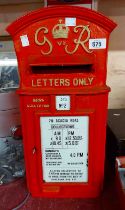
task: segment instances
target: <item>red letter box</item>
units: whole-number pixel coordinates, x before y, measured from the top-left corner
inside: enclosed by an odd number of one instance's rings
[[[107,51],[110,32],[115,28],[116,24],[107,18],[100,14],[91,10],[83,8],[70,6],[59,6],[57,7],[44,8],[30,13],[22,17],[10,25],[7,30],[12,35],[19,65],[20,83],[20,87],[18,91],[20,98],[24,144],[27,181],[29,190],[33,196],[50,197],[97,197],[102,189],[103,182],[104,169],[106,130],[106,119],[108,99],[108,95],[110,88],[106,86],[106,75]]]

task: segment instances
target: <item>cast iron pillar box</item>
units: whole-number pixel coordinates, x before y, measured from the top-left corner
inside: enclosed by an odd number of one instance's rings
[[[88,9],[72,6],[58,6],[56,7],[44,8],[30,13],[22,17],[10,25],[7,30],[12,36],[18,61],[20,78],[20,86],[19,90],[23,132],[23,138],[25,158],[27,181],[29,190],[33,196],[50,197],[95,197],[99,195],[103,185],[105,151],[106,129],[106,121],[109,87],[106,86],[106,81],[107,67],[106,69],[108,42],[110,33],[115,28],[116,24],[102,15],[98,13]]]

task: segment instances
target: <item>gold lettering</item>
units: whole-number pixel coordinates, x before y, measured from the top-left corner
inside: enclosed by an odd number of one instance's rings
[[[45,101],[43,98],[33,98],[32,102],[33,101],[35,103],[41,103]]]
[[[60,86],[65,86],[65,79],[60,79]]]
[[[92,53],[92,51],[88,49],[86,45],[85,44],[89,41],[90,35],[90,30],[88,25],[84,26],[82,25],[78,25],[80,26],[76,26],[74,29],[74,32],[77,33],[79,32],[79,28],[82,28],[82,30],[78,38],[79,39],[74,39],[74,42],[75,46],[74,50],[70,51],[68,49],[68,45],[65,46],[65,51],[69,54],[74,54],[78,49],[80,45],[81,45],[84,50],[88,53]],[[87,36],[85,40],[82,40],[83,35],[86,33],[87,31]]]
[[[65,79],[65,86],[70,86],[70,79]]]
[[[58,41],[57,43],[60,47],[62,45],[62,41]]]
[[[89,84],[91,85],[94,79],[93,76],[92,78],[88,78]]]
[[[74,86],[78,86],[78,79],[76,78],[73,79],[73,84]]]
[[[81,78],[77,79],[79,78],[74,78],[73,81],[73,85],[76,86],[84,86],[91,85],[94,79],[93,77],[91,78]]]
[[[69,87],[70,85],[70,79],[66,79],[62,78],[61,79],[55,78],[57,79],[53,79],[37,78],[39,79],[34,80],[36,79],[32,79],[31,83],[32,87],[43,87],[41,86],[47,87],[47,85],[52,87],[53,86],[57,87],[61,86],[59,87],[64,86]],[[71,81],[73,82],[73,86],[83,86],[92,85],[94,78],[92,77],[85,77],[83,78],[75,78]]]
[[[34,84],[34,80],[32,80],[32,87],[36,87],[38,85]]]
[[[49,108],[51,106],[48,104],[46,104],[41,107]]]
[[[42,86],[42,79],[37,79],[36,81],[32,80],[32,87],[37,87]]]
[[[35,82],[32,78],[32,87],[38,87],[42,86],[42,79],[37,79]]]
[[[27,108],[40,108],[44,106],[40,104],[34,104],[36,105],[32,104],[27,104]]]
[[[86,78],[80,78],[79,81],[79,85],[86,86],[84,85],[88,85],[87,80],[86,82]]]
[[[53,84],[53,79],[49,79],[50,83],[50,86],[54,85]]]
[[[47,86],[47,79],[43,79],[44,85],[45,86]]]
[[[56,43],[60,46],[63,45],[63,46],[67,43],[64,41],[59,41]]]
[[[39,42],[41,41],[38,40],[39,32],[43,30],[43,33],[46,34],[48,33],[48,29],[45,27],[41,27],[37,29],[35,35],[35,42],[37,45],[42,46],[46,44],[47,43],[49,47],[49,48],[48,52],[43,52],[41,49],[41,53],[44,55],[47,55],[51,53],[53,48],[51,43],[47,38],[46,36],[43,36],[43,41]]]
[[[54,84],[55,86],[59,86],[59,79],[54,79]]]
[[[37,86],[42,86],[42,82],[41,79],[37,79]]]

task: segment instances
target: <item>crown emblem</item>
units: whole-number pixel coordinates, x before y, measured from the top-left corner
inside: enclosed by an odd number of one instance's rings
[[[59,20],[59,23],[54,26],[52,30],[53,38],[57,39],[58,38],[68,38],[68,35],[69,29],[66,25],[65,27],[65,24],[62,24],[62,20]]]

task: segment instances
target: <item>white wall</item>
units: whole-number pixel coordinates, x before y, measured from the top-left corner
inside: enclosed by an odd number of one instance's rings
[[[112,90],[109,97],[109,108],[125,108],[125,0],[100,0],[99,2],[98,9],[100,12],[109,17],[113,20],[118,24],[117,28],[112,32],[110,39],[109,53],[108,62],[108,77],[107,82],[109,86],[110,86]]]

